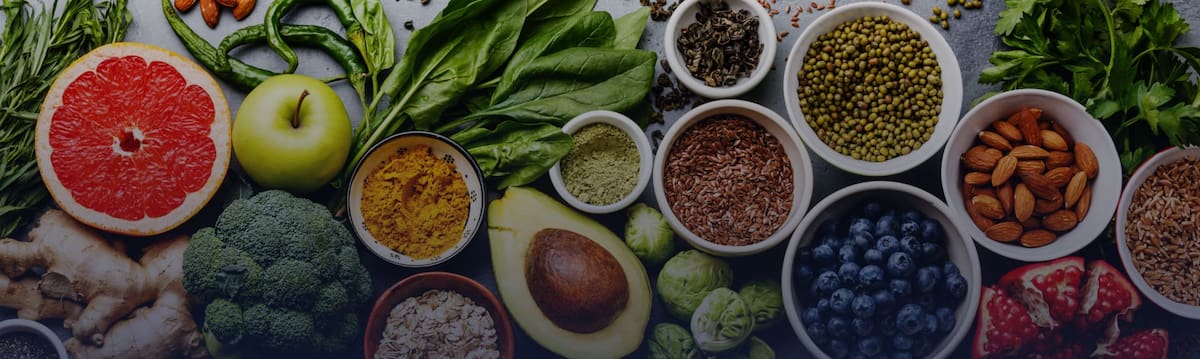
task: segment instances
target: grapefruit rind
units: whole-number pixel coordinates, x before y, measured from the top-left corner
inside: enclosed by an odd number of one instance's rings
[[[152,45],[127,42],[119,42],[98,47],[75,61],[58,76],[45,97],[37,122],[35,145],[39,169],[44,183],[58,206],[77,220],[98,229],[126,235],[149,236],[164,233],[181,225],[201,210],[218,190],[227,172],[231,156],[231,116],[228,103],[219,85],[207,71],[192,61],[172,51]],[[74,197],[70,189],[63,185],[50,159],[53,152],[50,139],[50,130],[55,112],[63,106],[63,95],[68,86],[85,73],[93,71],[104,61],[111,58],[128,56],[142,57],[146,62],[161,62],[169,65],[185,79],[188,85],[198,86],[205,90],[213,102],[214,117],[208,137],[213,143],[216,153],[208,178],[199,190],[187,193],[182,203],[163,216],[128,220],[117,218],[109,214],[81,205]]]

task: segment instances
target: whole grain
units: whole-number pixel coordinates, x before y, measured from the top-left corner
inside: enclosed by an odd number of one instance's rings
[[[1148,284],[1157,291],[1173,301],[1191,305],[1200,305],[1200,202],[1200,164],[1200,159],[1189,157],[1159,166],[1138,188],[1131,201],[1127,217],[1125,233],[1133,263]]]

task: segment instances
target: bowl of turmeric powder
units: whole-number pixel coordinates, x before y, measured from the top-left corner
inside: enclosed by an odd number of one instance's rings
[[[390,263],[405,267],[428,267],[445,262],[466,247],[483,223],[486,195],[482,172],[476,161],[464,148],[447,137],[432,132],[410,131],[391,136],[370,149],[362,161],[358,163],[347,191],[348,215],[355,234],[371,252]]]

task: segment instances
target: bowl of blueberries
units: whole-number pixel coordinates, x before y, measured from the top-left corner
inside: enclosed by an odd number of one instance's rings
[[[884,353],[894,358],[944,358],[950,356],[969,331],[976,315],[981,287],[979,258],[971,238],[954,224],[945,203],[927,192],[912,186],[896,182],[876,181],[853,185],[831,194],[810,210],[790,239],[783,262],[782,279],[785,310],[790,324],[803,345],[818,358],[873,357]]]

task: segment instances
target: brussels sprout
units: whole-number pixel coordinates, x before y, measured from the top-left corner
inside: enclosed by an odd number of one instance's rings
[[[755,332],[762,331],[771,327],[779,322],[783,316],[783,303],[782,290],[780,285],[776,280],[764,279],[750,282],[744,285],[739,291],[739,295],[747,304],[755,320]]]
[[[736,349],[710,356],[708,359],[775,359],[775,354],[772,348],[766,342],[755,336],[753,336]]]
[[[661,323],[654,326],[648,343],[651,359],[700,359],[700,354],[690,333],[683,327],[679,325],[671,323]]]
[[[656,288],[668,310],[673,316],[683,321],[690,321],[695,310],[700,303],[708,293],[717,288],[728,287],[732,284],[733,275],[730,266],[722,260],[695,250],[688,250],[679,253],[665,263],[658,276]]]
[[[727,288],[717,288],[708,294],[697,308],[691,320],[691,329],[697,345],[700,349],[709,352],[721,352],[735,348],[748,338],[753,329],[754,319],[745,301],[735,292]]]
[[[628,210],[628,219],[625,229],[625,242],[640,259],[648,266],[658,266],[670,258],[675,253],[674,234],[668,223],[662,214],[654,208],[638,202]]]

